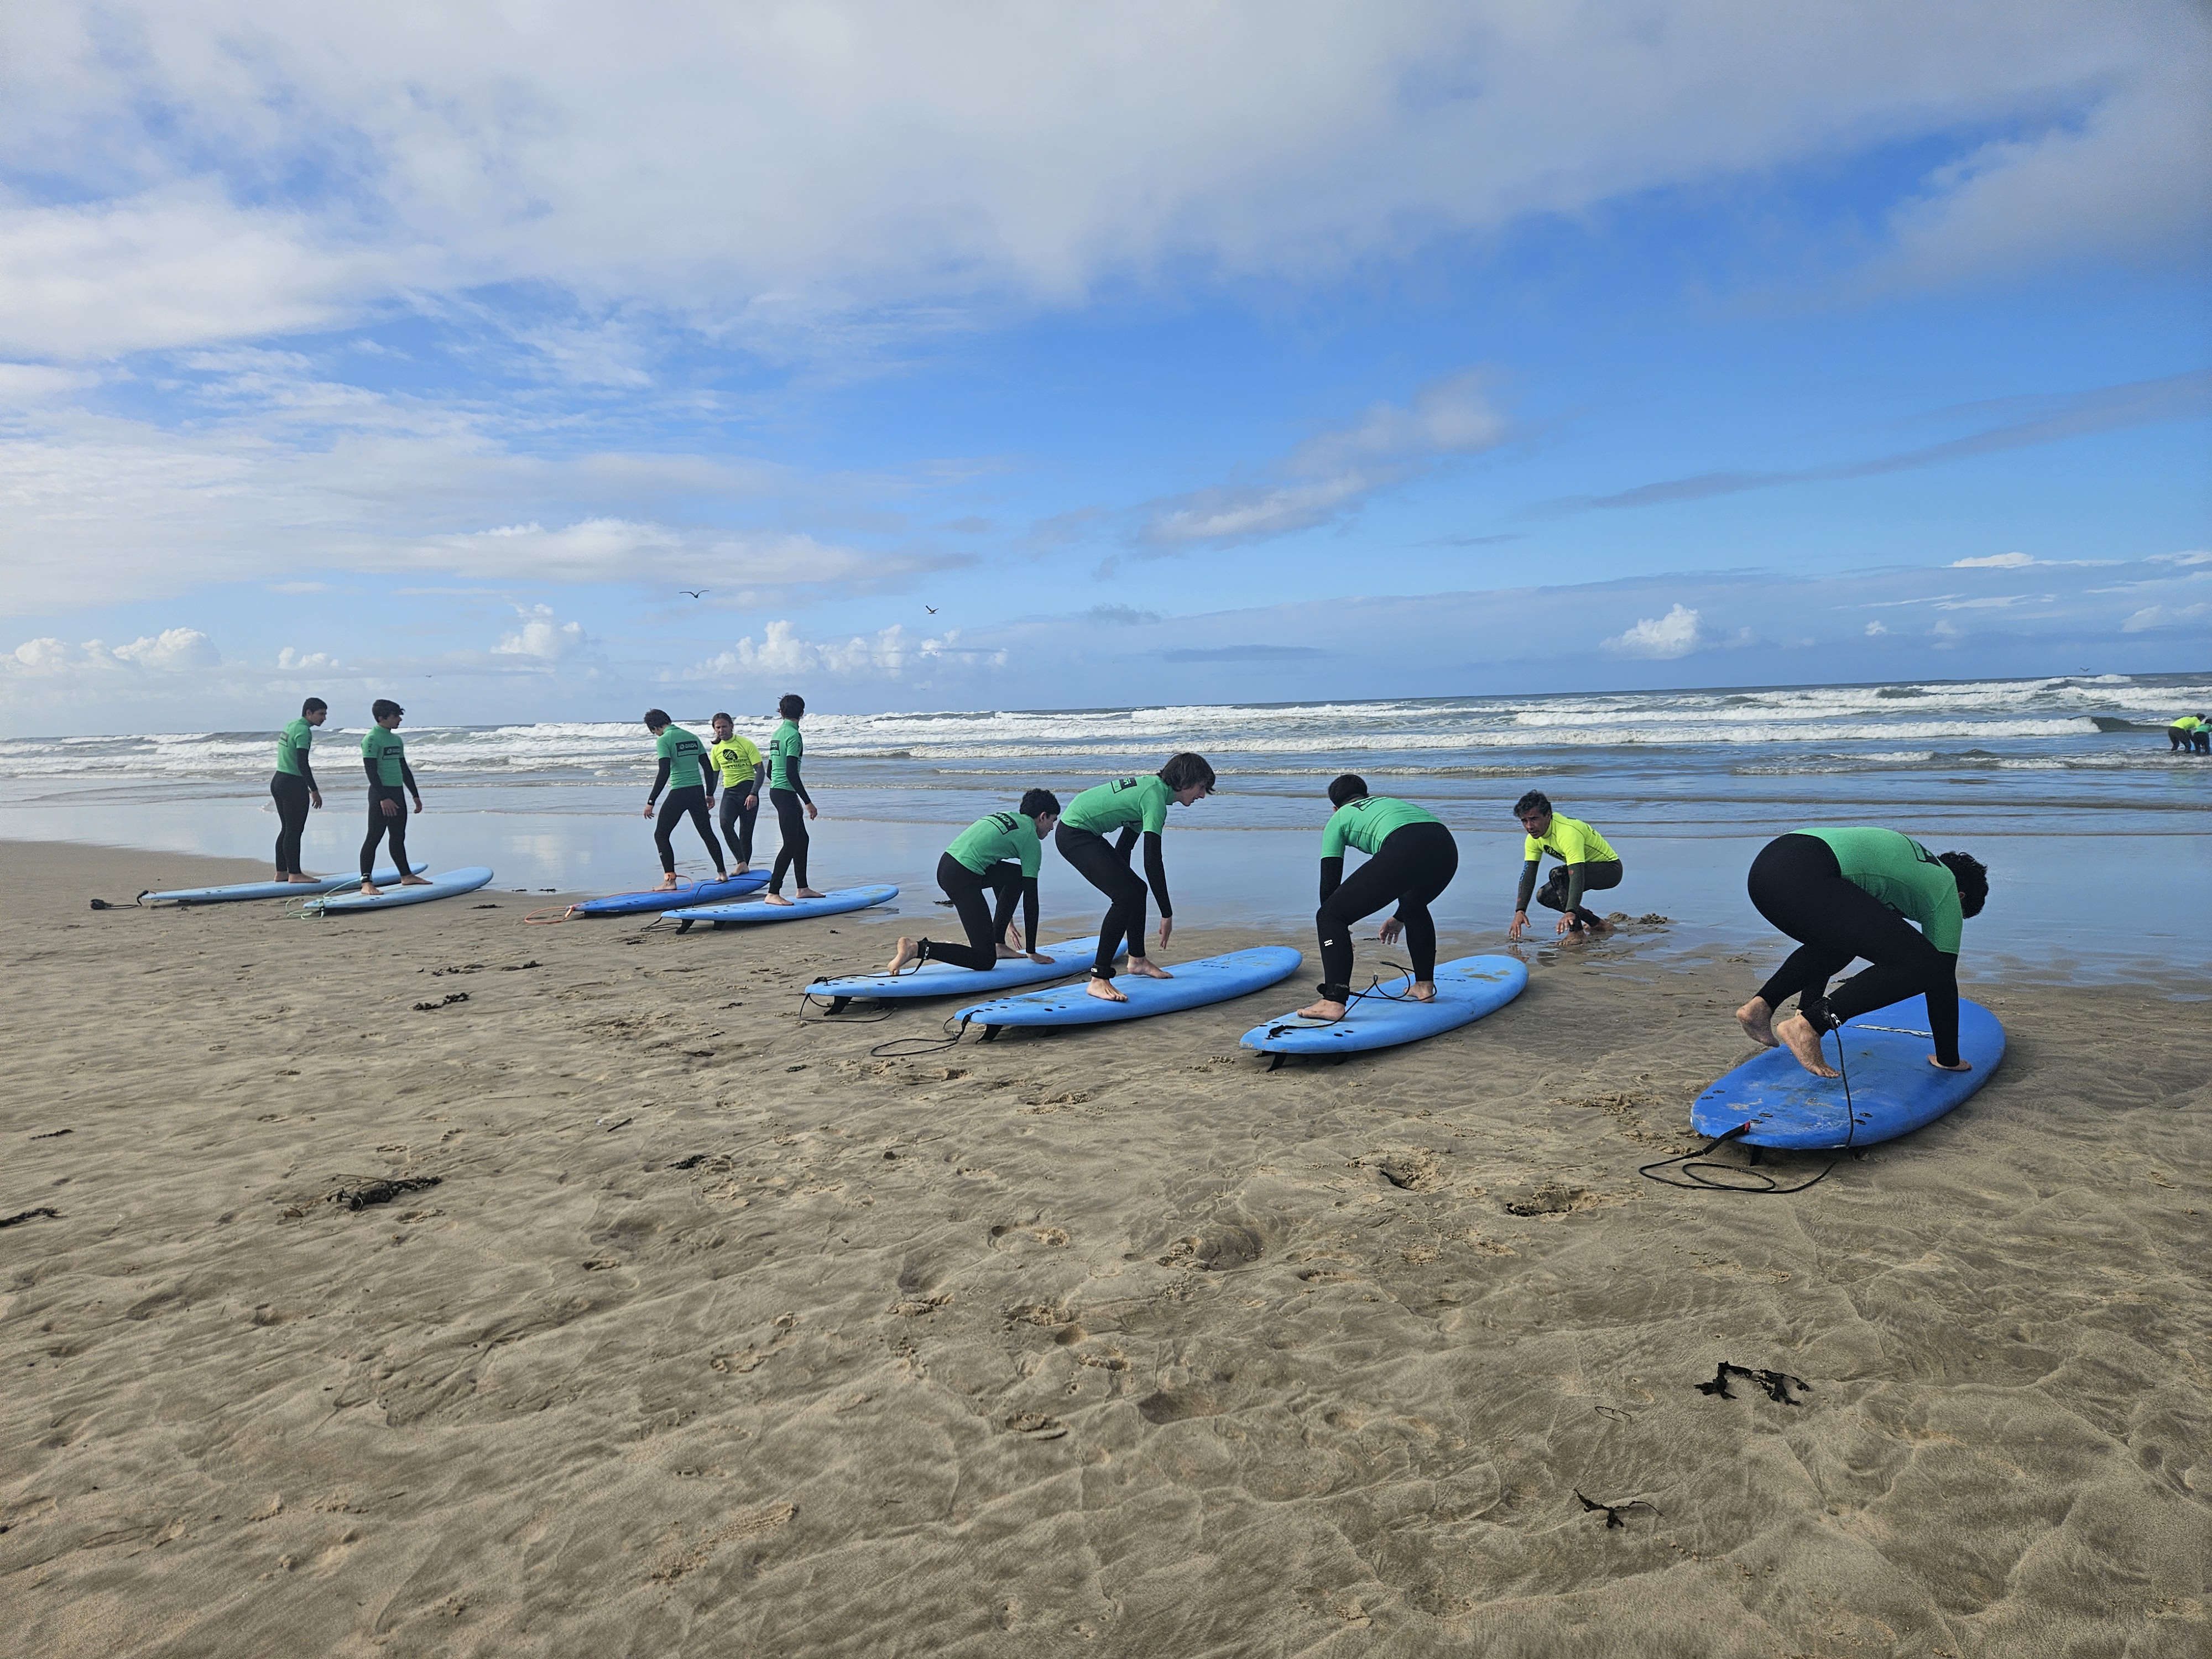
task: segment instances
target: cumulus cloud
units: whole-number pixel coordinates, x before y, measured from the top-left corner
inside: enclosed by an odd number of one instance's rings
[[[1708,627],[1700,611],[1676,602],[1663,617],[1642,618],[1620,635],[1602,641],[1602,648],[1617,655],[1663,660],[1678,659],[1711,647],[1748,644],[1753,637],[1747,628],[1727,635]]]
[[[2201,624],[2203,619],[2212,617],[2212,604],[2197,603],[2185,605],[2153,605],[2133,612],[2120,625],[2124,634],[2134,634],[2153,629],[2191,624]]]
[[[812,641],[801,638],[793,622],[780,620],[768,623],[758,645],[748,635],[732,648],[684,672],[686,681],[726,682],[742,679],[821,674],[843,678],[878,676],[896,678],[949,663],[989,667],[1003,666],[1010,658],[1007,650],[963,647],[958,629],[948,629],[942,636],[915,638],[901,625],[894,625],[870,636],[854,635],[843,641]]]
[[[23,641],[7,660],[11,673],[47,678],[65,676],[176,675],[217,666],[222,655],[206,634],[191,628],[173,628],[112,647],[96,639],[74,645],[52,635]]]
[[[559,621],[550,607],[540,605],[529,608],[517,607],[522,623],[517,629],[506,635],[491,648],[494,655],[523,657],[550,665],[567,660],[588,651],[592,643],[580,623]]]
[[[309,672],[334,670],[340,666],[337,659],[330,653],[319,652],[303,653],[288,646],[279,650],[276,665],[280,670]]]

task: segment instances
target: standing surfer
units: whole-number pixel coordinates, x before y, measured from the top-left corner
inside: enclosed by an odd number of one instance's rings
[[[672,832],[678,822],[689,816],[708,852],[720,882],[728,880],[722,848],[709,821],[708,809],[709,770],[705,745],[689,730],[673,724],[666,712],[655,708],[646,712],[642,721],[656,740],[657,773],[641,816],[653,818],[664,786],[667,788],[666,799],[659,803],[653,837],[665,874],[658,890],[675,890],[678,884]]]
[[[1524,830],[1524,862],[1508,938],[1517,941],[1528,921],[1527,909],[1532,893],[1543,907],[1563,912],[1556,933],[1586,939],[1608,930],[1610,925],[1580,902],[1585,892],[1615,888],[1622,879],[1622,862],[1603,837],[1588,823],[1556,813],[1547,795],[1531,790],[1516,801],[1513,812]],[[1536,891],[1537,873],[1544,854],[1562,860],[1540,893]]]
[[[372,707],[373,724],[361,747],[368,782],[368,830],[360,853],[361,892],[372,897],[381,895],[371,878],[379,841],[387,838],[401,885],[429,885],[429,881],[412,872],[405,842],[408,811],[405,796],[412,796],[414,812],[424,811],[419,788],[405,757],[404,743],[397,732],[405,713],[400,705],[388,699],[376,699]]]
[[[301,860],[301,837],[311,807],[319,809],[324,805],[309,760],[314,729],[325,724],[328,707],[322,698],[310,697],[304,702],[300,717],[288,723],[278,735],[276,767],[269,788],[281,822],[274,852],[276,880],[291,884],[313,884],[316,879],[303,873]]]
[[[1016,811],[990,814],[970,825],[941,854],[937,881],[954,905],[968,939],[966,946],[902,936],[885,971],[896,975],[911,963],[937,960],[974,969],[988,971],[1000,957],[1021,954],[1005,942],[1017,899],[1024,908],[1024,936],[1030,961],[1048,964],[1054,959],[1038,951],[1039,877],[1044,838],[1054,834],[1061,806],[1053,792],[1034,787],[1024,793]],[[987,890],[996,896],[996,909],[984,902]]]
[[[1323,975],[1320,1000],[1298,1012],[1303,1018],[1334,1021],[1346,1017],[1353,958],[1352,928],[1395,898],[1398,909],[1378,935],[1388,943],[1404,932],[1413,971],[1410,999],[1425,1003],[1435,1000],[1436,929],[1428,908],[1454,878],[1459,862],[1455,842],[1448,828],[1424,808],[1400,799],[1370,795],[1364,779],[1347,773],[1333,781],[1326,793],[1334,811],[1324,830],[1316,920]],[[1342,874],[1346,845],[1368,855],[1366,860],[1348,880]]]
[[[1122,777],[1084,791],[1070,802],[1054,836],[1062,856],[1111,901],[1099,935],[1087,991],[1101,1000],[1123,1003],[1128,1000],[1113,983],[1114,963],[1126,935],[1128,951],[1126,972],[1144,977],[1172,978],[1144,954],[1146,885],[1161,911],[1157,943],[1164,949],[1172,933],[1172,915],[1160,842],[1170,803],[1187,806],[1212,792],[1216,774],[1204,757],[1188,751],[1175,755],[1155,775]],[[1131,869],[1131,852],[1141,834],[1146,876],[1140,881]],[[1109,843],[1103,832],[1119,829],[1117,842]]]
[[[809,884],[807,866],[810,836],[805,822],[819,816],[800,775],[804,746],[799,723],[805,714],[805,701],[796,694],[787,694],[779,700],[778,712],[782,722],[772,735],[769,754],[769,797],[778,818],[781,843],[763,899],[770,904],[788,905],[794,901],[783,896],[781,889],[787,869],[797,879],[796,899],[824,897]]]
[[[728,844],[735,873],[743,874],[750,871],[755,823],[767,769],[760,752],[750,739],[734,735],[734,722],[729,713],[717,712],[710,721],[715,739],[708,750],[709,766],[706,787],[711,802],[718,775],[724,793],[716,820],[723,840]]]
[[[1753,903],[1771,925],[1802,945],[1735,1017],[1747,1035],[1764,1047],[1785,1046],[1809,1073],[1837,1077],[1822,1056],[1821,1036],[1851,1018],[1918,994],[1924,995],[1935,1052],[1929,1063],[1954,1072],[1972,1069],[1958,1053],[1959,996],[1955,973],[1964,920],[1979,914],[1988,896],[1988,874],[1981,862],[1961,852],[1936,854],[1904,834],[1880,827],[1813,829],[1779,836],[1764,848],[1751,866],[1747,886]],[[1827,994],[1828,981],[1856,957],[1873,964]],[[1799,995],[1799,1012],[1775,1024],[1773,1015],[1793,993]]]

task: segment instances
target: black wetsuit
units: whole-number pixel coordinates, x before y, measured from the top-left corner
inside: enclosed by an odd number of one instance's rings
[[[1125,937],[1132,957],[1146,956],[1146,885],[1164,920],[1173,916],[1165,877],[1160,834],[1142,831],[1146,878],[1140,880],[1130,867],[1131,854],[1140,832],[1134,823],[1125,826],[1114,843],[1096,831],[1074,828],[1063,821],[1055,830],[1054,844],[1063,857],[1111,901],[1102,924],[1091,973],[1094,977],[1110,979]]]
[[[272,774],[269,789],[281,821],[275,845],[275,866],[280,875],[301,874],[301,840],[317,787],[307,754],[297,751],[298,775],[278,770]]]
[[[753,776],[724,787],[715,820],[733,861],[739,865],[750,864],[763,765],[757,763]],[[707,788],[710,802],[716,782],[716,775],[709,773]],[[753,804],[749,806],[744,804],[749,798]]]
[[[1516,910],[1525,914],[1533,894],[1536,902],[1545,908],[1572,915],[1577,928],[1595,928],[1602,919],[1580,903],[1584,892],[1616,888],[1622,880],[1623,866],[1620,860],[1592,860],[1585,863],[1555,866],[1540,892],[1535,890],[1539,860],[1526,861],[1516,898]]]
[[[690,817],[707,848],[720,878],[726,878],[724,854],[709,820],[707,788],[702,782],[669,790],[660,805],[653,836],[665,873],[673,875],[677,866],[672,836],[674,829],[686,816]],[[663,755],[659,761],[655,781],[648,796],[648,807],[659,797],[671,775],[672,758]]]
[[[410,765],[402,759],[403,785],[395,786],[380,783],[375,758],[363,757],[369,786],[368,834],[360,853],[360,870],[364,883],[370,881],[380,842],[386,840],[399,877],[403,879],[411,872],[405,842],[408,816],[407,796],[420,795]],[[381,806],[387,800],[396,804],[396,811],[387,817]]]
[[[802,757],[784,757],[784,771],[789,787],[772,787],[769,794],[777,817],[781,842],[772,866],[768,892],[780,895],[787,870],[794,875],[798,890],[808,887],[807,859],[810,838],[803,807],[812,804],[801,776]]]
[[[1037,936],[1039,902],[1037,877],[1023,877],[1018,865],[1004,860],[993,864],[984,874],[973,872],[948,852],[941,855],[936,875],[939,886],[951,900],[969,942],[965,946],[927,939],[921,941],[920,960],[939,960],[979,971],[994,968],[998,962],[997,945],[1005,936],[1018,900],[1024,905],[1025,937],[1034,947]],[[985,902],[986,892],[996,895],[995,908]]]
[[[1346,879],[1341,856],[1322,860],[1317,922],[1322,963],[1322,996],[1334,1001],[1347,1000],[1354,954],[1352,931],[1358,921],[1396,900],[1415,981],[1433,979],[1437,949],[1436,929],[1428,908],[1456,873],[1458,856],[1455,838],[1443,823],[1405,823],[1385,836],[1378,850]]]
[[[1771,841],[1755,859],[1747,880],[1749,896],[1762,917],[1801,945],[1758,994],[1773,1011],[1792,994],[1800,995],[1800,1010],[1820,1030],[1916,995],[1924,995],[1937,1061],[1948,1066],[1958,1064],[1959,1006],[1955,954],[1940,951],[1897,912],[1844,876],[1834,850],[1818,836],[1793,833]],[[1826,994],[1829,981],[1856,957],[1874,964]]]

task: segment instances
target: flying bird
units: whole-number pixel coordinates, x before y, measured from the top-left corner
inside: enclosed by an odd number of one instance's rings
[[[678,590],[689,596],[696,599],[702,598],[707,590]]]
[[[937,607],[931,606],[926,605],[925,608],[927,612],[932,615],[937,614]]]

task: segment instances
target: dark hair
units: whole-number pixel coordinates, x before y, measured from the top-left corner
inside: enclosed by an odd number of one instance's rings
[[[1530,790],[1514,805],[1513,812],[1516,819],[1532,811],[1541,811],[1547,813],[1553,811],[1553,804],[1547,796],[1540,791]]]
[[[1331,782],[1327,790],[1328,798],[1333,807],[1340,807],[1349,801],[1366,797],[1370,792],[1366,781],[1358,775],[1346,773],[1340,775]]]
[[[804,714],[805,705],[804,698],[796,694],[786,694],[778,700],[777,713],[782,719],[795,720]]]
[[[374,701],[372,706],[372,714],[374,719],[379,721],[390,716],[404,716],[404,711],[401,706],[392,700],[380,698]]]
[[[1168,786],[1171,792],[1178,792],[1193,785],[1204,784],[1210,792],[1216,781],[1215,772],[1208,762],[1201,756],[1194,752],[1185,751],[1176,754],[1160,769],[1158,775]]]
[[[303,717],[318,711],[326,710],[328,706],[325,700],[316,697],[308,697],[302,702],[301,714]]]
[[[1024,793],[1018,810],[1022,816],[1033,817],[1048,814],[1057,817],[1061,811],[1060,800],[1052,791],[1042,788],[1032,788]]]
[[[643,717],[643,723],[649,730],[657,730],[666,726],[672,723],[666,711],[655,708],[647,709]]]
[[[726,711],[718,711],[710,717],[709,722],[710,726],[714,721],[728,720],[734,726],[734,718]]]
[[[1963,916],[1970,918],[1979,914],[1984,908],[1989,893],[1989,881],[1986,868],[1979,860],[1964,852],[1952,851],[1939,854],[1939,861],[1952,872],[1960,893]]]

